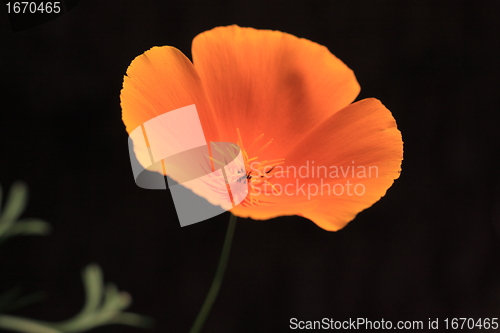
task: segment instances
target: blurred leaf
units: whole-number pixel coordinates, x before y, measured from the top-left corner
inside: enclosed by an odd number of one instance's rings
[[[101,302],[103,290],[103,277],[102,272],[99,266],[95,264],[91,264],[86,267],[83,273],[83,280],[86,293],[86,302],[83,309],[82,308],[82,313],[90,312],[95,311]]]
[[[149,318],[135,314],[129,313],[124,314],[121,311],[127,308],[131,303],[131,298],[128,293],[119,291],[116,285],[109,283],[104,287],[102,270],[97,264],[90,264],[85,269],[82,275],[84,284],[86,291],[86,301],[84,307],[77,315],[70,319],[62,322],[50,324],[49,325],[64,333],[81,332],[86,331],[102,325],[115,324],[121,324],[138,327],[147,328],[151,326],[152,320]]]
[[[17,182],[12,185],[5,207],[5,210],[1,218],[3,223],[10,222],[14,222],[22,213],[26,207],[28,191],[26,185],[21,182]]]
[[[42,220],[33,218],[29,219],[25,219],[18,221],[18,219],[25,210],[27,202],[28,190],[26,185],[22,182],[15,182],[11,188],[3,210],[0,209],[0,242],[1,242],[10,237],[21,235],[45,235],[49,233],[51,229],[50,225],[46,222]],[[0,204],[1,206],[2,190],[0,186]]]
[[[99,326],[110,324],[120,324],[145,328],[150,327],[153,321],[149,318],[131,313],[122,313],[131,303],[131,296],[126,292],[120,292],[115,284],[110,283],[104,286],[102,270],[97,264],[90,264],[83,270],[82,277],[86,296],[85,303],[81,311],[71,319],[57,323],[51,323],[13,316],[0,314],[0,329],[6,329],[12,331],[28,333],[72,333],[87,331]],[[11,188],[4,210],[0,210],[0,243],[9,237],[20,235],[45,235],[50,232],[51,226],[43,220],[31,218],[17,221],[26,207],[27,199],[27,186],[21,182],[16,182]],[[21,292],[19,288],[14,288],[0,295],[0,313],[20,307],[43,298],[43,293],[32,294],[19,298]],[[0,185],[0,209],[2,198],[2,189]]]
[[[12,226],[8,232],[9,237],[20,235],[46,235],[50,233],[51,229],[51,225],[48,223],[40,219],[23,219]]]
[[[82,275],[87,297],[86,302],[80,313],[68,320],[56,323],[52,323],[17,317],[4,315],[0,315],[0,328],[13,330],[18,332],[33,333],[74,333],[87,331],[102,325],[115,324],[119,324],[147,328],[152,325],[152,319],[132,313],[122,313],[121,311],[128,307],[131,303],[131,296],[126,292],[120,292],[116,286],[112,283],[108,284],[103,289],[103,278],[101,268],[95,264],[91,264],[87,266]],[[5,299],[11,299],[17,297],[19,291],[12,290],[1,296]]]
[[[32,333],[63,333],[63,332],[53,328],[45,326],[41,323],[29,319],[23,318],[7,315],[0,315],[0,327],[6,329],[17,332]]]
[[[135,314],[135,313],[122,312],[115,316],[109,323],[110,324],[117,324],[146,328],[150,328],[153,326],[154,322],[151,318]]]

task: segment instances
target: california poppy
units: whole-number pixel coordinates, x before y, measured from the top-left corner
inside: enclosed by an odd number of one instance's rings
[[[234,215],[256,219],[268,219],[285,215],[299,215],[311,220],[325,230],[340,230],[361,211],[376,203],[399,176],[403,153],[402,136],[391,113],[378,99],[370,98],[353,103],[361,89],[352,70],[321,45],[283,32],[231,26],[218,27],[200,34],[194,38],[192,46],[193,63],[177,49],[170,46],[154,47],[132,61],[125,76],[121,98],[124,122],[128,133],[145,122],[168,111],[195,104],[199,114],[206,142],[234,142],[242,149],[245,162],[244,176],[248,184],[248,194],[245,200],[231,210]]]

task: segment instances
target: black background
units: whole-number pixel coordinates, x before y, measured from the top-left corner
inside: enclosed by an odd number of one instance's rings
[[[284,31],[323,44],[353,69],[362,88],[359,98],[377,97],[394,113],[406,146],[402,174],[384,198],[340,231],[330,234],[304,218],[284,217],[266,221],[239,220],[225,281],[203,332],[287,332],[290,318],[309,320],[367,317],[373,320],[422,320],[457,317],[500,317],[500,222],[498,136],[499,102],[497,97],[500,53],[500,1],[493,1],[233,1],[81,1],[64,15],[38,26],[13,32],[3,3],[0,14],[0,181],[5,191],[16,180],[24,180],[30,187],[30,201],[25,216],[43,218],[54,226],[50,237],[18,237],[0,247],[0,274],[2,291],[19,284],[26,293],[45,290],[48,298],[15,314],[54,321],[69,318],[81,308],[84,298],[79,272],[90,262],[101,264],[106,278],[133,295],[132,311],[156,318],[155,332],[187,332],[201,305],[215,272],[229,215],[225,214],[185,228],[180,228],[169,191],[142,190],[133,183],[127,147],[127,134],[122,123],[119,97],[123,76],[132,59],[154,45],[173,45],[189,56],[192,37],[216,26],[233,24]],[[138,332],[142,330],[120,326],[107,326],[94,332]]]

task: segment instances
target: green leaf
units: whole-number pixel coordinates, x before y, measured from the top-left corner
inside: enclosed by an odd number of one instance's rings
[[[63,332],[50,327],[44,325],[36,321],[25,318],[23,318],[7,315],[0,315],[0,327],[6,329],[17,332],[30,333],[63,333]]]
[[[51,229],[51,225],[48,223],[40,219],[24,219],[11,226],[7,233],[9,237],[20,235],[46,235],[50,233]]]
[[[7,202],[5,206],[5,210],[2,216],[2,221],[13,221],[17,220],[24,210],[26,206],[28,193],[27,186],[22,182],[17,182],[12,185]]]
[[[103,296],[103,276],[101,268],[95,264],[89,264],[85,269],[83,273],[83,280],[85,288],[86,294],[86,302],[81,312],[83,313],[95,311],[101,303]]]

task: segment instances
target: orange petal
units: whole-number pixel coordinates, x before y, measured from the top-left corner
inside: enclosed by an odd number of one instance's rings
[[[125,77],[121,94],[122,117],[129,134],[137,127],[149,120],[164,113],[192,104],[196,104],[205,136],[208,137],[216,135],[216,125],[214,118],[199,77],[191,62],[178,49],[168,46],[154,47],[134,59],[128,69]]]
[[[403,155],[403,144],[401,134],[391,113],[380,101],[370,98],[355,103],[336,113],[321,125],[316,131],[293,147],[293,151],[285,157],[286,165],[301,166],[308,165],[309,177],[301,180],[308,183],[322,184],[330,184],[330,190],[324,185],[323,192],[311,198],[320,203],[316,208],[303,210],[300,215],[310,219],[325,230],[337,230],[343,227],[355,217],[358,213],[374,204],[384,195],[395,179],[399,177]],[[363,195],[357,195],[354,188],[355,184],[360,184],[357,189]],[[322,168],[318,170],[318,166],[327,167],[328,173]],[[337,190],[335,195],[332,187],[336,185]],[[341,190],[340,184],[345,191],[340,196]],[[351,187],[350,196],[347,191],[347,187]],[[314,168],[315,176],[310,173]]]
[[[193,39],[192,51],[194,65],[203,83],[217,119],[218,127],[223,130],[221,141],[232,141],[237,137],[236,128],[239,128],[244,142],[251,142],[263,132],[268,140],[274,139],[271,149],[284,154],[289,150],[290,143],[299,139],[321,122],[353,101],[359,92],[360,88],[352,71],[341,61],[329,52],[327,48],[316,43],[283,32],[233,26],[219,27],[200,34]],[[278,159],[283,156],[273,156]]]

